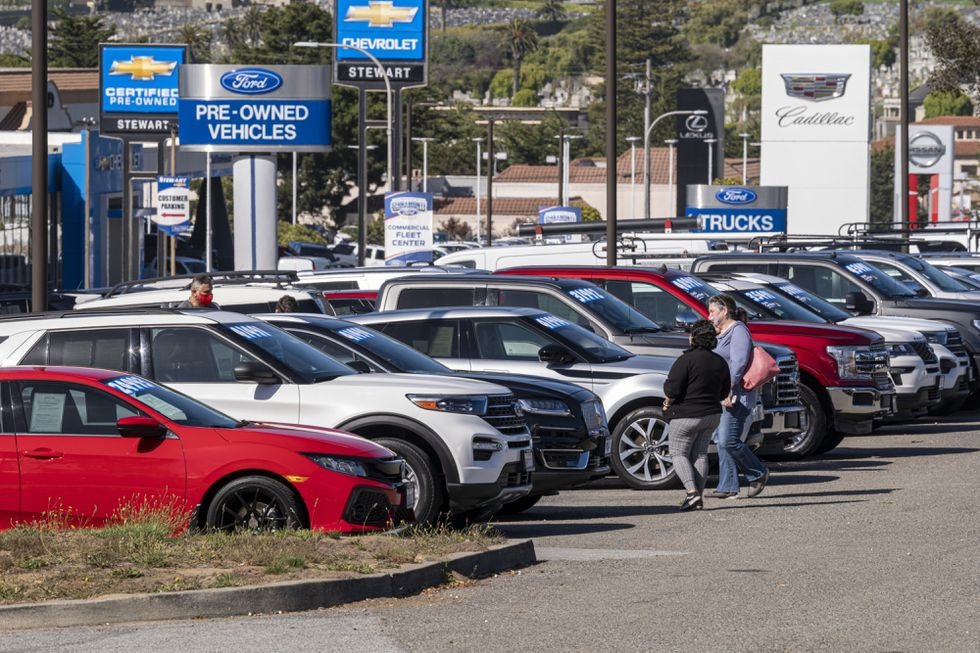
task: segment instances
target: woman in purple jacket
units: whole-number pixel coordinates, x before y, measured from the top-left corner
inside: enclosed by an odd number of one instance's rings
[[[753,347],[752,337],[746,324],[744,311],[740,311],[731,297],[727,295],[717,295],[708,300],[708,318],[717,330],[717,345],[714,351],[727,361],[730,371],[731,393],[722,403],[723,411],[716,434],[719,462],[719,482],[716,490],[709,492],[708,496],[718,498],[737,498],[739,494],[739,472],[744,473],[749,483],[748,496],[753,497],[762,492],[768,480],[769,472],[760,460],[742,440],[743,435],[750,425],[749,418],[758,400],[759,389],[747,390],[742,386],[742,378],[751,363]]]

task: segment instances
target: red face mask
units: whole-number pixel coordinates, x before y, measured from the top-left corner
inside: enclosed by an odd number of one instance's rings
[[[213,294],[211,293],[205,294],[200,292],[197,296],[197,302],[202,306],[211,306],[213,299]]]

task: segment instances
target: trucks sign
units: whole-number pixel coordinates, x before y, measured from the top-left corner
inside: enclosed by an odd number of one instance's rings
[[[761,187],[695,185],[688,186],[686,216],[697,219],[697,232],[727,234],[783,233],[787,232],[787,187]]]
[[[336,33],[334,41],[344,47],[337,49],[335,60],[337,83],[366,88],[383,89],[385,75],[393,87],[423,86],[427,79],[427,5],[425,0],[335,0]],[[362,50],[370,54],[380,62],[383,72]]]
[[[171,122],[177,118],[179,68],[186,62],[187,52],[185,45],[141,45],[101,44],[99,54],[100,102],[100,126],[103,134],[138,134],[169,133]]]
[[[327,151],[331,143],[331,113],[330,70],[328,66],[293,66],[241,67],[230,65],[185,65],[180,74],[179,124],[182,150],[215,152]]]

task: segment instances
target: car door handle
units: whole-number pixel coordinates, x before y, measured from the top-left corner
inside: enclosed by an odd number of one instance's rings
[[[38,448],[31,450],[23,451],[22,455],[26,457],[44,460],[55,459],[63,457],[63,452],[47,448]]]

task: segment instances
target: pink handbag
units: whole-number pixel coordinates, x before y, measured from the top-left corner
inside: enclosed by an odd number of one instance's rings
[[[777,363],[762,347],[755,345],[753,348],[753,353],[752,360],[742,379],[742,384],[745,390],[752,390],[775,378],[779,374],[780,369]]]

